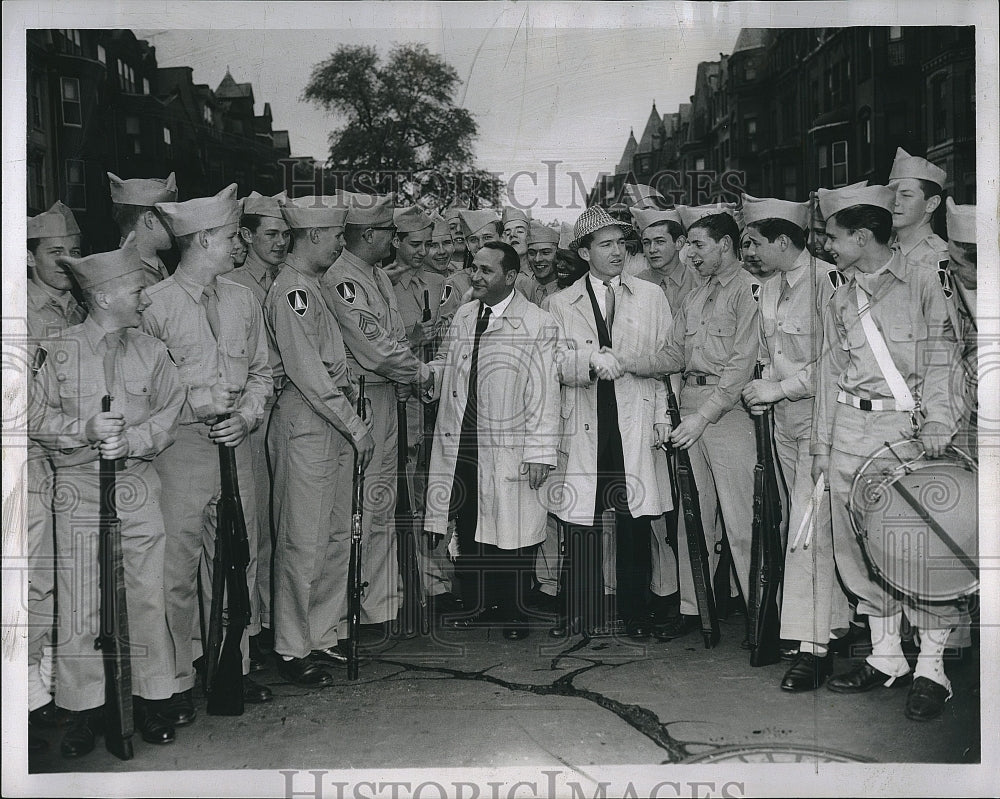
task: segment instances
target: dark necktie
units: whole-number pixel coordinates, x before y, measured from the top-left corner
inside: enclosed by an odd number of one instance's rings
[[[477,428],[478,374],[478,357],[481,338],[487,327],[491,313],[491,308],[484,305],[482,315],[478,318],[476,327],[469,374],[468,392],[468,399],[466,407],[466,417],[470,419],[473,428]]]
[[[200,302],[205,307],[207,319],[214,338],[218,341],[220,326],[218,307],[218,298],[215,284],[204,286]]]

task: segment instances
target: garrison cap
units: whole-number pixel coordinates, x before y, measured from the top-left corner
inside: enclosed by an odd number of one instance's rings
[[[649,227],[656,224],[671,221],[675,222],[679,225],[683,225],[680,215],[676,210],[659,210],[655,208],[641,208],[638,206],[631,207],[631,214],[639,231],[640,235]]]
[[[58,260],[68,267],[82,289],[87,290],[107,282],[118,279],[130,273],[143,271],[143,266],[134,239],[134,233],[130,233],[122,247],[116,250],[91,255],[84,258],[62,257]]]
[[[284,219],[290,228],[297,229],[343,227],[348,214],[347,202],[341,195],[311,195],[292,199],[286,197],[279,201],[280,210]]]
[[[490,210],[462,210],[459,215],[462,223],[464,234],[467,236],[473,235],[479,232],[488,225],[499,221],[497,214]]]
[[[538,243],[542,243],[558,245],[559,239],[559,231],[538,221],[532,220],[529,226],[529,230],[527,238],[527,244]]]
[[[631,207],[639,209],[651,209],[660,207],[657,201],[665,204],[665,200],[659,192],[650,186],[642,184],[626,184],[624,192],[624,199]]]
[[[745,224],[747,225],[767,219],[781,219],[789,222],[804,230],[809,226],[809,202],[802,203],[772,198],[758,198],[744,193],[742,209]]]
[[[867,205],[885,209],[891,213],[895,203],[895,191],[885,185],[859,186],[855,185],[831,190],[820,188],[818,192],[819,203],[824,219],[828,220],[842,210],[859,205]]]
[[[435,211],[428,217],[433,225],[432,237],[439,237],[446,236],[451,237],[452,233],[445,218]]]
[[[393,213],[393,221],[396,227],[398,233],[406,234],[420,231],[433,225],[433,221],[429,215],[424,212],[420,206],[416,205],[396,208]]]
[[[446,209],[443,214],[444,219],[447,221],[460,218],[460,212],[468,209],[457,205],[453,205]]]
[[[367,227],[378,227],[387,226],[393,223],[394,202],[391,195],[380,195],[356,194],[349,195],[349,207],[346,224]]]
[[[281,204],[282,201],[287,199],[287,193],[283,191],[271,197],[264,196],[254,191],[243,200],[242,213],[274,218],[283,219]]]
[[[734,204],[728,203],[717,203],[708,205],[696,206],[677,205],[676,210],[679,214],[684,228],[687,230],[696,222],[706,216],[722,213],[727,213],[739,224],[740,220],[737,216]]]
[[[71,210],[59,200],[46,211],[27,220],[27,238],[30,239],[76,235],[80,233],[80,229]]]
[[[233,183],[212,197],[197,198],[182,202],[161,202],[155,204],[156,209],[160,212],[169,231],[175,236],[181,236],[204,230],[210,230],[238,222],[240,210],[237,200],[237,184]]]
[[[160,202],[173,202],[177,200],[178,193],[175,177],[173,171],[166,179],[152,178],[122,179],[110,172],[106,172],[110,183],[110,195],[113,203],[148,207]]]
[[[947,177],[946,171],[922,157],[909,155],[903,148],[898,147],[889,176],[889,181],[898,179],[911,178],[929,181],[940,187],[943,187]]]
[[[584,211],[575,223],[573,240],[570,244],[570,249],[577,249],[581,246],[579,242],[583,237],[607,227],[619,227],[625,235],[635,229],[631,224],[617,220],[606,210],[599,206],[592,206]]]
[[[526,226],[530,224],[531,216],[523,210],[509,206],[504,206],[501,218],[502,227],[506,227],[507,224],[514,222],[523,222]]]
[[[965,243],[976,243],[976,205],[956,205],[950,195],[946,200],[947,233],[950,240]]]

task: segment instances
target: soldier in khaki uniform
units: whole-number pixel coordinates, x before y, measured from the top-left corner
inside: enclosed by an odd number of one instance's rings
[[[397,252],[396,261],[386,270],[393,285],[398,308],[404,324],[411,351],[419,360],[425,360],[425,348],[429,348],[432,359],[439,335],[439,304],[442,294],[427,284],[420,269],[433,229],[433,219],[416,206],[395,209],[393,216],[396,232],[393,242]],[[454,567],[443,547],[428,548],[426,540],[419,540],[417,554],[424,594],[433,599],[437,611],[457,609],[457,603],[454,593]],[[424,440],[423,404],[417,395],[407,398],[407,479],[416,529],[422,530],[426,475],[417,474],[417,459],[421,445],[429,447],[432,442]],[[425,293],[430,319],[424,323]],[[456,277],[457,273],[448,278],[447,284]]]
[[[527,261],[533,275],[527,286],[526,298],[538,307],[542,307],[542,300],[559,290],[555,268],[555,262],[559,238],[559,233],[556,229],[533,220],[529,225],[529,232],[527,238]]]
[[[781,614],[783,639],[800,642],[799,655],[782,680],[781,687],[789,692],[816,689],[829,675],[832,666],[827,647],[833,631],[849,628],[849,601],[836,579],[829,505],[824,501],[815,511],[814,530],[809,547],[795,541],[802,520],[810,506],[813,489],[810,446],[815,388],[815,366],[822,344],[822,314],[841,276],[824,262],[816,263],[805,248],[805,231],[809,223],[809,204],[744,196],[743,211],[747,226],[747,256],[759,259],[776,276],[763,284],[760,299],[760,360],[765,367],[762,379],[749,382],[742,395],[754,415],[773,408],[775,449],[790,497],[784,513],[790,538],[786,549]]]
[[[478,210],[476,211],[461,211],[460,216],[466,247],[471,257],[475,256],[482,244],[488,241],[500,241],[499,220],[494,211],[486,210]]]
[[[251,619],[242,643],[244,675],[250,674],[248,637],[259,632],[256,581],[257,525],[251,455],[246,437],[261,422],[264,406],[273,389],[262,310],[250,290],[221,276],[233,269],[232,250],[238,231],[239,211],[234,183],[215,196],[156,206],[181,250],[180,263],[172,276],[146,289],[150,304],[143,314],[143,330],[165,342],[187,392],[175,443],[155,461],[162,485],[167,538],[165,583],[168,624],[176,652],[177,692],[171,702],[172,719],[179,725],[193,722],[195,715],[191,694],[194,683],[193,625],[197,617],[199,568],[201,573],[203,613],[210,613],[211,568],[215,546],[216,504],[222,490],[217,444],[235,448],[242,504],[251,554],[247,577],[251,604]],[[244,700],[250,702],[270,701],[271,691],[244,676]]]
[[[638,273],[638,277],[660,286],[666,296],[672,312],[676,313],[684,299],[698,283],[698,278],[679,257],[686,240],[679,212],[642,209],[633,207],[632,214],[639,232],[648,269]]]
[[[156,178],[124,180],[108,171],[112,204],[112,216],[119,228],[122,243],[129,234],[133,234],[137,252],[150,285],[168,277],[168,271],[158,253],[170,249],[172,245],[171,237],[154,207],[157,202],[174,202],[178,195],[174,172],[165,179]]]
[[[290,237],[289,229],[278,203],[286,197],[284,191],[272,197],[265,197],[254,191],[244,199],[240,223],[240,238],[247,247],[245,262],[227,274],[227,278],[250,289],[261,306],[288,252]],[[273,644],[271,601],[272,547],[274,532],[271,510],[271,469],[267,457],[267,428],[279,386],[275,385],[275,391],[266,403],[262,422],[251,432],[249,440],[254,473],[254,485],[257,507],[258,539],[257,562],[257,599],[260,610],[261,632],[251,640],[251,656],[256,661],[269,652]],[[272,371],[276,384],[280,368],[280,363],[271,362]]]
[[[932,231],[930,222],[933,215],[942,202],[941,192],[948,175],[944,170],[923,158],[909,155],[903,148],[898,148],[889,176],[888,187],[894,190],[893,223],[895,242],[907,262],[931,270],[945,270],[948,258],[947,243]]]
[[[456,286],[454,278],[460,277],[466,279],[464,272],[453,274],[450,269],[450,254],[453,249],[452,235],[448,224],[440,215],[433,213],[430,217],[432,224],[431,236],[428,246],[428,256],[424,260],[421,272],[422,277],[430,289],[432,298],[437,294],[438,314],[438,341],[462,302],[462,293]]]
[[[463,210],[468,210],[458,206],[451,206],[442,213],[452,235],[453,245],[453,251],[451,257],[451,273],[461,273],[464,269],[468,250],[465,241],[460,215]]]
[[[345,224],[345,250],[320,280],[323,297],[339,324],[348,352],[348,364],[353,374],[366,376],[366,394],[371,403],[375,449],[366,476],[366,495],[372,499],[372,507],[364,513],[365,537],[362,568],[368,587],[362,603],[361,619],[363,624],[381,624],[395,619],[401,603],[394,525],[397,466],[396,382],[407,395],[412,384],[422,386],[430,382],[431,370],[412,353],[390,280],[375,264],[387,257],[395,229],[391,197],[362,196],[353,200]]]
[[[905,710],[909,718],[924,720],[939,716],[952,690],[943,667],[943,653],[950,632],[961,619],[957,603],[926,603],[903,596],[890,595],[872,576],[851,524],[847,503],[855,474],[885,441],[898,442],[902,431],[913,431],[931,458],[942,454],[956,431],[961,399],[952,395],[950,372],[959,356],[941,285],[933,272],[904,260],[900,251],[889,247],[895,193],[884,185],[857,189],[819,190],[819,199],[826,225],[828,251],[850,279],[834,293],[824,319],[824,345],[820,363],[812,446],[814,476],[825,473],[831,490],[833,538],[837,569],[847,589],[859,598],[858,613],[868,616],[873,653],[848,672],[828,679],[827,688],[838,693],[855,693],[910,684],[911,672],[901,647],[900,623],[904,614],[919,631],[920,652]],[[887,455],[884,466],[891,468],[897,462]]]
[[[520,258],[520,268],[515,286],[525,297],[530,287],[533,275],[527,260],[527,239],[530,227],[531,218],[529,214],[520,209],[505,205],[502,212],[501,221],[501,235],[500,240],[514,248]]]
[[[163,343],[136,330],[145,301],[140,298],[145,279],[131,239],[121,250],[67,261],[87,299],[91,315],[50,343],[51,352],[33,384],[29,415],[29,434],[50,453],[56,468],[56,494],[73,500],[57,504],[57,578],[60,603],[56,687],[58,705],[72,713],[60,747],[64,757],[79,757],[92,751],[100,722],[93,712],[105,703],[105,676],[101,658],[94,656],[94,638],[100,625],[98,549],[100,494],[99,457],[118,460],[121,467],[117,479],[119,493],[141,488],[142,502],[118,504],[131,652],[136,719],[144,741],[161,744],[174,741],[174,728],[161,712],[175,689],[173,646],[166,625],[163,584],[165,541],[159,481],[150,461],[171,443],[185,394]],[[102,412],[102,397],[112,396],[111,412]]]
[[[654,356],[622,361],[623,368],[640,376],[681,374],[685,380],[679,398],[682,424],[671,433],[672,445],[688,449],[700,499],[702,521],[714,572],[717,561],[714,543],[724,538],[719,523],[720,515],[739,583],[746,595],[750,566],[750,537],[752,526],[753,468],[756,458],[753,425],[740,401],[742,390],[751,377],[758,352],[758,309],[751,290],[751,282],[736,256],[740,233],[732,214],[724,212],[697,217],[703,209],[688,209],[692,214],[687,227],[686,257],[704,281],[689,294],[673,319],[673,333],[669,343]],[[677,536],[682,616],[677,617],[676,629],[661,632],[660,637],[667,641],[697,629],[697,613],[685,536]]]
[[[304,197],[282,203],[282,212],[293,233],[294,251],[287,256],[265,302],[264,312],[272,346],[281,360],[285,382],[273,411],[267,442],[274,471],[274,516],[276,531],[274,558],[274,602],[275,644],[281,674],[292,682],[310,687],[326,687],[333,681],[325,667],[346,661],[340,644],[347,636],[347,595],[350,543],[351,490],[355,450],[366,467],[375,446],[369,429],[355,411],[356,387],[352,382],[341,332],[321,293],[320,278],[343,248],[343,232],[347,211],[335,197]]]
[[[51,672],[47,669],[43,676],[43,658],[50,667],[54,602],[54,549],[52,509],[53,471],[49,456],[36,442],[29,440],[26,465],[27,485],[26,552],[29,567],[28,600],[29,626],[28,655],[28,703],[30,724],[39,727],[51,727],[56,723],[55,706],[51,696]],[[27,261],[30,271],[27,287],[27,326],[32,374],[36,374],[48,357],[48,343],[44,340],[84,321],[87,312],[76,302],[71,292],[72,278],[58,260],[64,255],[79,256],[81,245],[80,231],[72,211],[58,201],[47,211],[27,220]]]

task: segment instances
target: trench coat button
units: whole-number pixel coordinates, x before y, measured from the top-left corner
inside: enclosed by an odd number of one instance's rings
[[[588,424],[586,424],[584,425],[585,431],[589,431],[590,429],[590,425]]]

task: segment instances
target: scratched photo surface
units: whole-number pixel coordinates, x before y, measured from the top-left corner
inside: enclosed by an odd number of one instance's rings
[[[458,2],[256,3],[16,2],[4,6],[3,469],[3,793],[22,796],[99,795],[494,798],[547,796],[988,795],[995,791],[997,656],[996,508],[1000,311],[997,271],[998,146],[997,9],[986,2],[670,3]],[[555,276],[576,250],[576,221],[593,205],[623,214],[651,186],[663,207],[740,203],[744,194],[808,203],[804,257],[832,290],[841,284],[814,192],[861,182],[886,184],[900,147],[945,169],[944,195],[960,206],[978,206],[976,243],[985,253],[981,274],[941,271],[946,296],[973,299],[972,354],[921,350],[919,357],[945,371],[959,417],[969,418],[968,365],[978,360],[978,432],[961,439],[964,455],[908,484],[919,497],[893,496],[886,475],[907,473],[907,450],[886,445],[881,461],[857,463],[866,486],[843,517],[890,533],[865,549],[894,592],[905,592],[929,572],[907,573],[891,533],[893,513],[911,517],[914,503],[938,508],[955,538],[932,556],[948,560],[949,583],[975,628],[949,642],[942,658],[953,692],[940,717],[923,723],[904,717],[907,686],[845,696],[829,690],[780,690],[790,659],[751,665],[750,623],[740,593],[743,559],[721,535],[731,493],[723,469],[754,468],[753,430],[723,454],[710,490],[719,497],[719,542],[704,553],[716,601],[717,639],[702,633],[691,573],[678,573],[677,547],[687,550],[684,522],[668,514],[652,525],[651,603],[679,591],[688,629],[671,638],[635,637],[609,604],[621,575],[608,555],[624,551],[610,511],[587,541],[605,552],[589,576],[606,587],[585,611],[603,620],[592,635],[556,637],[560,567],[569,548],[585,546],[550,515],[522,597],[526,641],[499,622],[455,627],[433,599],[452,592],[458,535],[435,546],[411,520],[469,498],[451,496],[453,474],[420,445],[427,422],[415,398],[397,405],[369,385],[377,424],[408,437],[411,480],[397,480],[395,466],[360,487],[366,534],[394,529],[402,554],[398,568],[372,568],[364,593],[413,596],[417,614],[379,631],[365,624],[356,676],[338,661],[322,690],[294,683],[271,651],[256,652],[252,678],[272,694],[234,717],[209,713],[200,676],[192,692],[197,718],[161,747],[134,736],[134,758],[115,757],[98,733],[95,750],[75,759],[59,754],[66,716],[27,729],[29,657],[54,609],[34,610],[38,553],[30,533],[31,493],[50,495],[57,523],[81,531],[59,555],[45,554],[56,583],[82,603],[97,601],[97,483],[60,483],[33,470],[27,430],[41,400],[28,389],[51,352],[62,386],[97,378],[76,368],[79,354],[30,328],[32,294],[20,244],[28,219],[65,202],[80,230],[79,256],[120,247],[108,180],[175,176],[179,201],[211,196],[235,182],[238,196],[377,194],[444,215],[418,259],[429,269],[464,257],[447,229],[448,210],[514,209],[551,232]],[[545,361],[525,324],[476,361],[479,375],[499,394],[515,386],[552,407],[552,476],[538,493],[544,502],[572,504],[592,476],[567,466],[567,439],[590,431],[566,382],[546,401]],[[534,414],[480,400],[479,463],[489,452],[490,483],[523,520],[535,477],[504,449]],[[337,534],[350,541],[351,469],[333,486],[307,475],[293,502],[340,508]],[[119,476],[119,516],[147,513],[160,495],[160,481],[138,469]],[[55,628],[79,662],[101,660],[100,631],[65,619]],[[855,629],[830,657],[834,675],[863,662],[872,645]],[[617,318],[617,335],[653,342],[670,328],[657,317]],[[239,482],[270,492],[267,458],[242,461]],[[741,263],[761,296],[768,273],[743,233]],[[447,288],[435,317],[475,295],[472,278]],[[638,478],[619,487],[635,508],[659,489]],[[548,299],[530,244],[519,274]],[[661,382],[656,386],[619,412],[638,415],[666,394]],[[47,631],[41,674],[59,676],[57,645]],[[778,517],[783,549],[810,524]],[[345,281],[335,288],[348,313],[364,292]],[[290,313],[306,315],[312,294],[288,291]],[[900,632],[912,667],[921,636],[906,625]],[[153,267],[171,273],[184,258],[173,245]],[[816,597],[785,585],[784,601],[816,605]],[[371,339],[382,322],[362,313],[361,333]],[[944,202],[928,224],[946,238]],[[421,308],[418,296],[406,325],[412,343]],[[636,231],[630,258],[652,247]],[[787,487],[779,479],[774,495],[787,511]],[[471,253],[473,230],[455,227]],[[676,489],[662,498],[673,509],[682,502]],[[475,362],[471,316],[465,348]],[[132,663],[153,653],[133,644]]]

